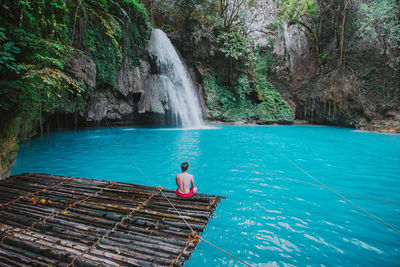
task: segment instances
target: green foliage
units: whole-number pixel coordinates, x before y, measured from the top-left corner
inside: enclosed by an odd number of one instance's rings
[[[296,24],[297,23],[302,22],[305,18],[309,16],[313,16],[317,15],[317,4],[315,0],[274,0],[279,8],[279,15],[287,22]]]
[[[318,49],[319,41],[319,24],[320,20],[318,20],[320,17],[319,7],[316,0],[274,0],[275,3],[278,9],[278,16],[282,22],[285,22],[289,24],[296,24],[300,27],[304,27],[309,34],[309,37],[313,39],[316,43],[317,54],[319,53]],[[328,1],[319,1],[329,5]]]
[[[94,0],[77,1],[69,0],[41,0],[37,1],[19,0],[4,0],[0,5],[0,26],[0,118],[10,117],[9,122],[16,117],[20,118],[21,133],[28,134],[35,125],[42,122],[43,115],[55,112],[70,113],[78,111],[82,106],[88,88],[83,81],[76,78],[70,69],[69,64],[71,56],[87,55],[93,58],[96,64],[97,72],[97,83],[102,84],[106,83],[113,86],[115,82],[116,72],[120,69],[122,61],[125,57],[133,64],[138,63],[140,55],[150,32],[146,10],[135,0],[98,1]]]
[[[18,1],[16,5],[11,1],[3,1],[2,9],[9,10],[1,19],[2,23],[6,28],[0,29],[0,82],[2,86],[0,93],[0,113],[7,112],[33,112],[38,108],[53,111],[50,107],[54,105],[50,99],[59,98],[61,83],[67,92],[75,93],[77,87],[79,92],[83,90],[71,76],[64,71],[70,54],[74,49],[67,44],[70,40],[66,24],[68,21],[67,10],[65,1],[58,1],[54,0],[47,3],[40,1],[33,3],[26,1]],[[61,103],[70,104],[68,93]],[[18,13],[18,21],[15,20]]]
[[[385,83],[380,70],[377,67],[373,66],[365,70],[365,72],[362,75],[363,94],[370,99],[376,104],[381,104],[390,106],[398,100],[398,96],[394,95],[385,87]]]
[[[4,168],[8,168],[14,159],[10,152],[14,150],[14,151],[18,149],[18,144],[16,144],[16,137],[19,132],[21,121],[21,117],[17,116],[11,119],[9,118],[0,118],[0,122],[2,126],[0,129],[0,172]]]
[[[257,93],[259,101],[262,101],[262,105],[261,111],[263,111],[266,117],[269,118],[291,120],[293,120],[289,105],[287,103],[275,89],[273,85],[269,82],[267,78],[269,62],[268,57],[261,57],[259,53],[256,53],[255,59],[253,67],[254,83],[254,89]]]
[[[220,108],[227,109],[234,108],[234,104],[236,100],[235,95],[225,86],[220,85],[217,79],[215,74],[206,74],[204,77],[206,103],[209,109],[213,112],[214,116],[217,115]]]
[[[272,22],[266,25],[266,30],[280,32],[278,31],[282,32],[284,29],[284,25],[283,27],[282,21],[275,21],[273,22]]]
[[[236,60],[249,58],[252,54],[252,48],[248,39],[241,32],[235,31],[228,32],[223,32],[219,35],[217,40],[221,45],[220,51],[225,54],[226,57],[230,57]]]
[[[19,128],[21,121],[21,116],[17,116],[8,121],[1,120],[3,126],[0,130],[0,140],[2,140],[10,137],[15,136],[18,134]]]
[[[252,71],[254,80],[250,80],[247,75],[242,73],[234,83],[233,91],[227,86],[223,86],[217,78],[217,74],[205,74],[204,77],[206,103],[210,111],[211,118],[230,121],[234,121],[250,119],[265,121],[282,121],[280,120],[290,121],[294,119],[289,106],[286,101],[282,99],[281,95],[277,92],[272,84],[268,82],[267,77],[268,68],[266,68],[266,60],[257,53]],[[257,99],[252,96],[255,94]]]
[[[177,6],[181,8],[182,9],[194,9],[198,8],[201,3],[202,5],[203,0],[175,0],[175,6]]]
[[[150,33],[147,14],[144,8],[136,1],[132,0],[99,2],[95,0],[84,1],[83,9],[89,14],[86,18],[85,25],[86,32],[83,38],[83,49],[92,55],[96,64],[97,77],[98,83],[106,83],[110,85],[114,85],[117,72],[120,68],[124,57],[129,58],[132,64],[137,64],[145,43]]]
[[[245,100],[247,95],[249,95],[253,90],[251,86],[252,85],[251,82],[245,74],[241,74],[238,78],[236,82],[235,89],[238,95],[240,100]]]
[[[6,35],[5,30],[4,28],[0,27],[0,71],[9,71],[19,73],[22,68],[22,66],[18,65],[16,62],[15,56],[20,53],[20,49],[16,46],[14,42],[4,42],[8,39]]]
[[[160,29],[165,32],[168,33],[174,32],[176,29],[174,26],[167,24],[165,24],[161,26]]]
[[[320,52],[319,57],[321,64],[325,64],[327,61],[328,55],[325,53],[321,53]]]
[[[273,52],[273,48],[267,48],[267,50],[266,48],[262,54],[261,49],[257,49],[254,55],[253,60],[256,64],[252,67],[258,69],[256,70],[266,75],[271,74],[275,74],[276,70],[275,69],[277,66],[285,64],[278,58],[277,58]],[[260,55],[263,54],[262,56]]]
[[[201,0],[174,0],[173,3],[174,8],[176,8],[182,15],[186,23],[188,22],[187,19],[189,19],[193,13],[201,9],[202,5],[207,4],[208,4],[209,1]]]
[[[108,12],[109,7],[109,3],[101,3],[92,8],[92,6],[88,4],[85,8],[89,14],[86,21],[87,27],[87,32],[84,36],[83,48],[92,55],[96,65],[97,81],[113,85],[115,82],[116,74],[122,62],[122,49],[120,45],[120,40],[122,37],[122,32],[121,27],[116,18]]]
[[[400,52],[399,54],[400,46],[400,23],[399,19],[400,9],[400,3],[396,0],[370,0],[360,5],[359,18],[357,21],[360,36],[365,40],[377,44],[377,45],[384,55],[390,67],[396,70],[400,67]]]

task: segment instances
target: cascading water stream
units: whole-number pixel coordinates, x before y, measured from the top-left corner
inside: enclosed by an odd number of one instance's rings
[[[158,83],[162,90],[167,92],[169,98],[171,110],[174,115],[176,123],[184,128],[200,128],[204,127],[204,121],[202,117],[202,113],[198,98],[192,81],[186,69],[169,39],[164,32],[158,29],[153,29],[152,31],[148,50],[151,56],[155,57],[159,73],[159,80],[163,82]]]

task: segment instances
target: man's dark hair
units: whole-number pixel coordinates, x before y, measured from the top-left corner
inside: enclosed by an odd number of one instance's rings
[[[181,168],[183,172],[188,170],[189,164],[190,163],[184,162],[181,164]]]

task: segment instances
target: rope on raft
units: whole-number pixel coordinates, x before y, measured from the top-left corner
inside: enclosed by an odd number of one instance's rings
[[[247,266],[251,266],[251,265],[227,252],[208,241],[207,241],[190,226],[185,219],[172,203],[168,198],[162,191],[162,187],[156,184],[142,169],[138,167],[132,157],[131,160],[134,166],[141,172],[143,176],[147,179],[159,190],[162,195],[169,203],[178,214],[179,216],[190,229],[191,231],[191,235],[195,236],[196,238],[201,240],[211,245],[229,256],[235,259],[243,264]],[[183,250],[182,249],[182,254],[178,255],[178,257],[171,262],[172,266],[179,258],[187,248]],[[113,128],[117,128],[112,125],[110,125],[112,129]],[[109,128],[105,128],[109,131],[110,131]],[[214,200],[213,204],[215,202],[215,198]],[[191,242],[190,240],[189,245]]]
[[[83,198],[73,203],[74,204],[69,204],[64,210],[60,211],[54,213],[54,211],[43,219],[39,217],[39,220],[35,222],[31,225],[24,229],[18,230],[20,231],[12,232],[11,234],[7,234],[0,240],[0,244],[2,244],[5,239],[8,238],[14,237],[15,235],[23,233],[32,229],[35,225],[40,223],[40,224],[44,223],[49,219],[53,219],[57,216],[62,213],[65,214],[71,208],[91,198],[96,196],[101,193],[104,189],[107,189],[111,187],[117,183],[113,182],[112,182],[107,185],[107,186],[103,187],[94,193]]]
[[[391,203],[392,204],[399,205],[400,207],[400,202],[396,202],[391,200],[375,197],[370,196],[362,194],[360,194],[348,191],[335,188],[331,187],[333,190],[362,197],[372,199],[383,202]],[[263,172],[267,174],[267,175],[271,175],[274,176],[278,178],[292,180],[290,181],[295,181],[311,185],[316,186],[322,188],[324,188],[325,187],[319,184],[316,184],[309,182],[297,179],[291,177],[287,177],[279,175],[275,173],[267,172]]]
[[[67,266],[68,267],[72,266],[75,261],[78,257],[81,258],[86,254],[88,253],[97,245],[111,233],[114,232],[117,226],[122,223],[134,213],[138,210],[145,206],[153,197],[159,194],[158,192],[150,195],[151,196],[134,208],[132,208],[130,212],[119,221],[114,223],[113,227],[108,229],[105,234],[100,237],[89,247],[83,252],[79,255],[76,255],[72,260]],[[162,192],[162,189],[159,191]]]
[[[385,202],[397,205],[400,205],[400,203],[398,202],[393,201],[385,199],[374,197],[362,194],[360,194],[348,191],[335,188],[331,187],[333,190],[338,191],[345,193],[354,195],[366,198],[373,199],[378,201]],[[316,186],[321,188],[325,188],[325,187],[321,185],[308,182],[292,178],[288,177],[280,177],[282,178],[286,178],[295,181],[311,185]]]
[[[58,188],[39,193],[34,199],[24,199],[4,208],[0,208],[0,238],[18,231],[12,238],[6,238],[0,246],[0,262],[7,262],[11,265],[34,265],[40,262],[56,265],[61,263],[67,266],[75,256],[80,255],[91,246],[93,247],[88,253],[81,258],[77,257],[73,265],[97,264],[111,266],[116,266],[120,264],[144,265],[151,263],[167,266],[181,253],[174,266],[182,266],[196,247],[200,240],[196,237],[186,241],[191,232],[167,201],[159,192],[158,188],[141,185],[118,183],[112,186],[109,181],[75,178],[73,181]],[[202,194],[192,200],[173,203],[195,231],[202,232],[216,207],[222,197]],[[26,174],[21,176],[21,180],[10,184],[5,187],[0,186],[0,201],[8,201],[16,198],[15,193],[22,195],[43,188],[45,183],[55,184],[66,179],[66,177],[42,174]],[[146,205],[127,218],[112,231],[115,224],[148,198],[152,194],[157,194]],[[175,202],[175,197],[167,194],[175,194],[174,190],[162,189],[171,201]],[[82,199],[92,195],[106,186],[110,187],[99,194],[85,201]],[[59,211],[57,218],[46,221],[42,220]],[[35,188],[30,191],[24,191],[30,184]],[[83,201],[72,208],[73,202]],[[190,246],[182,251],[188,241]],[[24,229],[35,223],[29,230]],[[207,206],[214,202],[212,208]],[[17,251],[13,248],[22,248]],[[108,231],[108,236],[103,235]]]
[[[247,266],[251,266],[251,265],[222,249],[217,246],[206,240],[199,234],[195,231],[193,229],[188,223],[185,219],[168,198],[162,191],[160,186],[156,186],[157,185],[156,184],[150,177],[146,175],[143,170],[136,165],[135,160],[131,159],[134,165],[142,174],[142,175],[155,185],[157,189],[159,189],[164,198],[166,199],[173,208],[178,214],[179,216],[191,230],[191,235],[192,235],[201,240],[207,243],[229,256],[235,259],[243,264]],[[170,265],[171,267],[177,261],[181,254],[178,257],[172,261]],[[184,250],[180,252],[183,253]]]
[[[178,260],[187,249],[190,246],[191,242],[196,241],[194,240],[198,239],[198,235],[197,237],[196,234],[193,233],[195,232],[191,232],[188,236],[188,238],[185,245],[180,252],[176,258],[170,263],[169,267],[173,267],[173,266]]]
[[[41,189],[19,197],[11,201],[4,203],[0,204],[0,207],[4,207],[9,205],[24,198],[28,198],[41,192],[45,192],[47,189],[56,188],[69,181],[75,178],[76,177],[71,177],[54,185],[45,187]],[[7,181],[6,179],[5,181]]]

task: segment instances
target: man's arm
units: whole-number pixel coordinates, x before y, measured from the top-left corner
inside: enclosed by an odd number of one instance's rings
[[[192,175],[191,176],[191,188],[194,188],[195,187],[194,183],[194,179]]]

